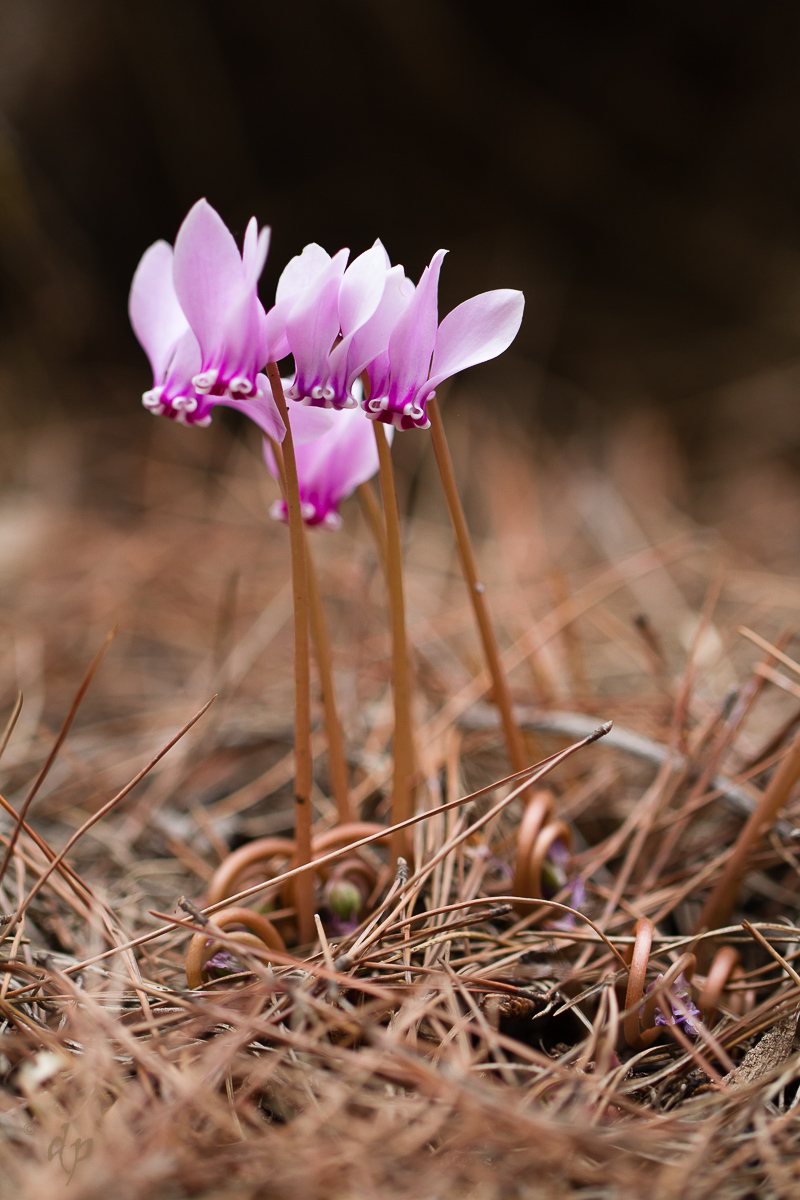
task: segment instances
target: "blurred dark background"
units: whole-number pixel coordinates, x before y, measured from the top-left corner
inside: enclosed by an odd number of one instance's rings
[[[800,7],[786,3],[682,0],[644,5],[551,0],[529,5],[468,0],[297,0],[1,0],[0,5],[0,401],[4,426],[37,421],[51,414],[134,414],[148,371],[127,324],[125,295],[142,249],[159,236],[171,240],[188,206],[205,194],[238,233],[253,211],[274,230],[262,293],[267,303],[282,265],[309,240],[361,252],[377,235],[414,277],[440,244],[452,250],[442,275],[442,310],[489,286],[521,286],[529,299],[526,320],[515,348],[476,384],[496,404],[558,437],[609,426],[640,410],[662,415],[697,471],[746,460],[800,466],[797,384],[800,348]]]

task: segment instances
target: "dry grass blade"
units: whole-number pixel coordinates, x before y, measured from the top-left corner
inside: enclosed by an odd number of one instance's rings
[[[45,762],[24,801],[5,854],[0,864],[0,883],[3,880],[14,850],[23,823],[30,807],[51,769],[68,734],[83,699],[117,632],[117,626],[108,634],[104,643],[90,664],[79,687],[53,746]],[[19,709],[14,717],[15,723],[21,709],[21,696],[18,702]]]

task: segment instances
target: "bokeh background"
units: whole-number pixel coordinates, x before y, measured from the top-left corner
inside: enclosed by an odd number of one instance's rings
[[[262,290],[268,303],[282,264],[310,240],[360,253],[377,235],[415,277],[440,244],[450,249],[440,288],[443,310],[484,287],[517,286],[529,300],[523,330],[511,352],[453,392],[524,431],[598,460],[621,458],[645,468],[652,455],[666,495],[724,529],[748,553],[794,564],[798,534],[800,277],[800,8],[782,3],[674,0],[643,5],[550,0],[528,5],[470,0],[223,0],[0,0],[0,421],[5,431],[80,419],[113,440],[149,437],[138,399],[148,380],[146,365],[126,323],[126,288],[141,251],[158,236],[171,239],[191,202],[205,194],[237,232],[253,212],[275,232]],[[105,458],[102,437],[92,454]]]

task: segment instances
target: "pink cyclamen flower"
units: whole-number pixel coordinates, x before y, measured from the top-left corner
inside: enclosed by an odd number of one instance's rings
[[[343,523],[337,507],[362,483],[366,482],[377,472],[379,464],[373,429],[359,406],[336,413],[323,412],[309,406],[289,405],[289,418],[294,441],[303,518],[308,526],[322,525],[329,529],[338,529]],[[264,448],[266,465],[274,478],[278,478],[277,466],[269,444],[265,439]],[[280,499],[272,506],[271,513],[274,519],[287,521],[286,503]]]
[[[407,283],[402,288],[403,304],[389,339],[386,352],[378,355],[367,367],[371,388],[370,399],[364,403],[365,410],[372,419],[392,424],[399,429],[428,428],[430,423],[426,414],[426,401],[433,396],[438,385],[461,370],[496,357],[510,345],[520,327],[525,299],[520,291],[501,289],[483,293],[460,304],[438,324],[438,284],[441,265],[446,251],[439,250],[425,269],[415,290],[410,294]]]
[[[311,244],[288,264],[279,281],[275,307],[267,316],[285,330],[287,352],[291,351],[295,364],[295,375],[287,390],[287,397],[313,407],[344,409],[354,407],[353,385],[369,361],[386,348],[398,307],[391,301],[402,268],[392,268],[383,245],[378,241],[346,267],[349,251],[344,249],[332,257],[318,245]]]
[[[177,298],[200,347],[201,368],[192,379],[198,393],[241,398],[259,394],[258,373],[268,359],[266,315],[257,295],[257,284],[268,253],[270,230],[264,227],[259,234],[255,217],[248,222],[241,255],[231,233],[216,211],[204,200],[200,200],[191,209],[178,232],[174,253],[173,276]]]
[[[143,394],[143,403],[152,413],[165,415],[184,424],[208,426],[214,406],[221,404],[245,413],[268,435],[279,441],[285,436],[285,430],[265,377],[256,373],[253,388],[246,394],[243,386],[221,392],[218,386],[209,392],[200,387],[205,359],[197,329],[193,329],[178,295],[175,282],[178,254],[164,241],[157,241],[144,253],[134,275],[129,300],[129,313],[134,332],[148,356],[153,372],[153,387]],[[230,363],[236,359],[239,378],[243,378],[243,357],[230,352],[231,347],[240,351],[247,340],[240,332],[234,332],[226,343],[225,330],[234,326],[220,309],[220,322],[216,335],[208,323],[199,325],[205,338],[221,349],[219,357]],[[232,238],[213,209],[202,200],[191,211],[179,233],[179,238],[194,213],[207,211],[213,214],[212,226],[219,223],[232,244],[237,259],[242,262]],[[251,221],[245,240],[246,258],[254,255],[255,222]],[[260,353],[267,353],[250,345],[247,349],[249,369],[254,373]],[[239,314],[250,307],[250,314],[244,312],[244,328],[253,314],[249,301],[238,305]],[[190,271],[184,267],[182,275],[184,291]],[[183,255],[191,248],[191,239],[183,242]],[[189,299],[189,308],[195,312],[199,306]],[[225,373],[221,372],[217,382],[221,385]],[[195,274],[203,273],[195,263]],[[263,311],[256,297],[255,301],[263,316]],[[191,228],[198,229],[196,218]]]

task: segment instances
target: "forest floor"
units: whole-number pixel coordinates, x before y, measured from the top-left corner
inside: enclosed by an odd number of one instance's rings
[[[777,820],[751,852],[722,934],[697,938],[703,907],[748,816],[791,754],[800,721],[800,668],[795,661],[800,570],[785,536],[798,523],[800,493],[723,487],[700,504],[684,502],[674,454],[658,427],[633,422],[596,462],[577,446],[558,449],[489,423],[465,406],[448,426],[489,602],[531,764],[557,754],[609,720],[612,732],[542,770],[548,815],[566,862],[548,866],[549,897],[579,913],[516,897],[525,796],[508,801],[508,764],[434,467],[422,434],[399,447],[418,773],[410,880],[392,870],[380,841],[358,852],[375,887],[359,933],[336,922],[324,870],[318,874],[321,933],[313,946],[294,945],[291,888],[267,890],[251,902],[282,929],[288,950],[274,953],[225,935],[199,986],[186,983],[187,944],[204,935],[206,890],[229,851],[262,837],[292,838],[292,613],[287,530],[267,516],[276,492],[252,444],[222,424],[202,433],[154,420],[144,439],[104,422],[5,435],[0,513],[0,717],[24,701],[0,762],[1,795],[26,823],[0,815],[0,913],[7,915],[0,959],[0,1158],[6,1194],[21,1198],[189,1197],[585,1198],[794,1197],[800,1187],[800,1051],[793,1041],[800,1002],[800,795],[791,788]],[[354,801],[361,821],[387,824],[391,778],[391,650],[383,572],[367,523],[353,499],[341,531],[311,536],[327,613]],[[668,977],[674,1022],[627,1007],[636,924],[646,917],[655,928],[642,976],[648,988],[693,953],[695,978]],[[321,707],[315,699],[315,829],[320,837],[335,827]],[[711,959],[725,946],[734,967],[711,1005]],[[86,671],[113,628],[117,631],[73,714]],[[153,767],[96,822],[91,819],[156,757]],[[215,701],[162,758],[158,755],[214,695]]]

